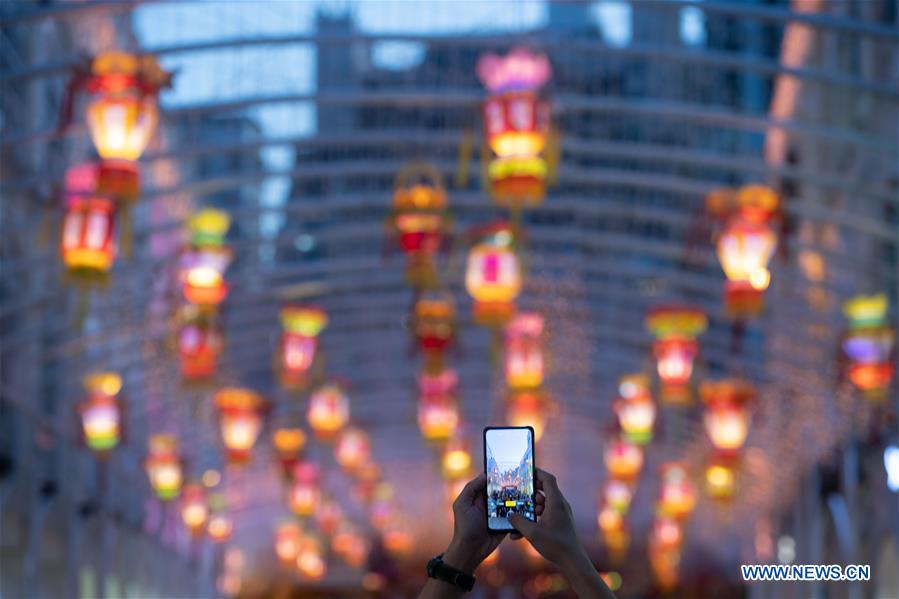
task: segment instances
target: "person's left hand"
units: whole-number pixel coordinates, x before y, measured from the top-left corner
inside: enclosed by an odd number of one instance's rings
[[[467,483],[453,504],[454,526],[453,538],[443,558],[444,563],[468,574],[472,574],[479,564],[494,551],[505,537],[507,533],[490,533],[487,529],[486,500],[486,475],[483,473]],[[541,516],[544,506],[544,496],[537,492],[535,506],[535,514]],[[512,536],[515,540],[522,537],[516,531]]]

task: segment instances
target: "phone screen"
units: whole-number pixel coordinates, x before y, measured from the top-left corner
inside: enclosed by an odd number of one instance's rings
[[[484,432],[485,450],[485,469],[487,477],[487,517],[488,531],[509,531],[514,529],[508,520],[508,516],[514,513],[518,513],[531,520],[536,520],[534,501],[534,458],[533,429],[529,427],[501,427],[497,428],[486,428]]]

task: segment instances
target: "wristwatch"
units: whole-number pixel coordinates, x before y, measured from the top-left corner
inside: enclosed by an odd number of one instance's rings
[[[443,553],[431,559],[427,565],[427,573],[428,577],[446,582],[455,586],[464,592],[471,591],[476,581],[475,577],[464,573],[448,565],[443,562]]]

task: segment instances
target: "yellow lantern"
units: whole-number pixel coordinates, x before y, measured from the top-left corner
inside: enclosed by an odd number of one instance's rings
[[[521,290],[522,280],[520,261],[514,249],[515,239],[512,227],[506,223],[496,223],[479,232],[480,241],[471,248],[468,255],[465,280],[466,289],[475,301],[473,316],[476,322],[484,326],[500,326],[509,320],[515,311],[514,302]]]
[[[178,440],[172,435],[157,434],[151,437],[149,441],[149,454],[144,465],[151,485],[159,499],[166,501],[176,498],[180,494],[183,476],[181,463],[178,453]]]
[[[691,482],[686,468],[683,464],[676,462],[669,462],[661,466],[661,485],[657,509],[661,515],[681,521],[691,514],[695,506],[696,500],[695,491]]]
[[[422,436],[429,441],[443,442],[454,436],[459,424],[459,413],[458,404],[455,394],[458,381],[455,371],[449,369],[445,369],[435,373],[423,372],[419,377],[419,385],[420,395],[418,409],[418,423]]]
[[[531,389],[540,387],[543,383],[544,373],[544,362],[542,346],[543,329],[544,325],[543,317],[537,313],[520,313],[513,317],[511,321],[505,326],[505,375],[507,387],[511,389]]]
[[[647,444],[652,438],[656,413],[656,409],[649,390],[649,380],[645,375],[638,374],[622,377],[619,381],[619,399],[614,402],[613,408],[616,413],[622,433],[629,441],[642,445]]]
[[[207,533],[212,541],[217,544],[224,543],[230,539],[233,529],[233,523],[225,508],[225,502],[224,497],[220,494],[213,494],[209,499],[209,505],[211,509],[207,524]]]
[[[318,469],[314,464],[307,462],[300,462],[295,465],[293,480],[289,493],[289,502],[291,510],[299,516],[310,516],[314,514],[319,505],[321,493],[318,487]]]
[[[704,382],[700,389],[701,396],[706,405],[704,417],[705,428],[712,443],[720,454],[733,455],[743,447],[747,436],[749,425],[749,408],[755,397],[755,390],[750,384],[737,380],[729,379],[715,382]]]
[[[88,397],[79,405],[79,410],[85,443],[91,449],[97,452],[104,453],[116,447],[121,439],[121,411],[117,397],[122,387],[121,377],[115,372],[103,372],[89,375],[84,378],[83,384]]]
[[[458,436],[448,441],[447,445],[443,452],[441,461],[443,473],[446,478],[451,480],[465,477],[469,474],[471,463],[471,456],[468,450],[468,446],[464,439]]]
[[[323,309],[309,306],[287,306],[281,309],[282,335],[279,355],[281,382],[286,388],[302,387],[306,382],[318,353],[318,337],[323,329],[327,326],[328,319],[327,314]]]
[[[182,495],[181,516],[184,523],[194,535],[201,535],[208,517],[208,509],[204,492],[202,486],[198,484],[191,484],[184,487]]]
[[[604,460],[607,471],[615,479],[626,481],[632,481],[638,476],[642,468],[644,459],[642,447],[623,438],[611,439],[604,452]]]
[[[342,386],[336,383],[327,383],[315,390],[310,397],[307,409],[307,419],[310,426],[318,437],[322,439],[330,439],[345,426],[349,418],[349,401]]]
[[[545,429],[547,417],[553,412],[555,407],[546,394],[538,390],[526,390],[510,393],[506,402],[506,420],[509,426],[531,426],[534,430],[534,439],[535,443],[540,440]]]
[[[726,501],[732,498],[735,490],[736,482],[736,474],[734,468],[728,461],[718,459],[708,464],[705,471],[705,486],[707,494],[714,499],[722,501]]]
[[[346,470],[351,472],[366,464],[370,456],[370,442],[367,434],[361,429],[354,427],[346,427],[339,434],[334,449],[335,457],[338,464]]]
[[[275,542],[275,551],[278,558],[284,563],[294,563],[299,553],[301,536],[301,529],[296,523],[288,521],[280,523],[276,529]]]
[[[268,407],[268,402],[257,393],[249,389],[237,388],[223,388],[214,395],[214,402],[219,411],[220,428],[222,437],[228,456],[229,461],[234,464],[244,463],[249,460],[252,448],[261,431],[263,423],[263,413]]]
[[[279,461],[281,465],[283,477],[288,480],[292,475],[294,466],[299,458],[306,444],[306,434],[302,429],[298,428],[280,427],[272,434],[272,441],[278,456]]]
[[[660,306],[649,311],[646,318],[646,327],[656,338],[653,347],[653,352],[656,359],[659,378],[662,384],[661,393],[662,401],[675,404],[681,404],[690,400],[689,384],[692,376],[694,363],[699,347],[695,338],[707,329],[708,320],[704,312],[696,308],[685,306]]]

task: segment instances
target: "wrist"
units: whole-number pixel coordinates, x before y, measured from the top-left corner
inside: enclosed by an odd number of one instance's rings
[[[443,555],[443,562],[447,565],[452,567],[468,575],[473,575],[474,571],[480,563],[479,554],[477,548],[472,547],[454,538]]]
[[[586,573],[591,573],[596,571],[588,555],[584,551],[582,547],[577,551],[567,553],[565,557],[560,561],[557,564],[563,575],[570,579],[579,577]]]

